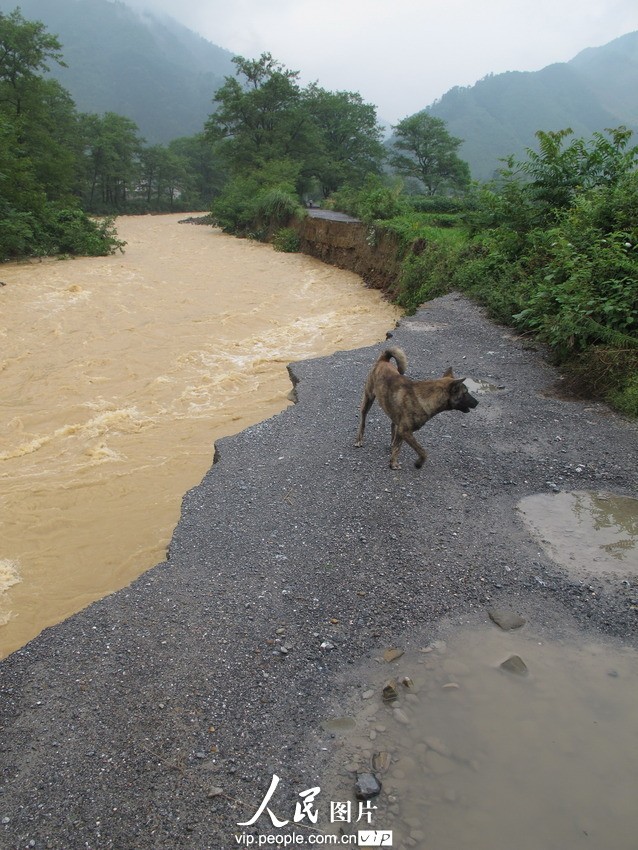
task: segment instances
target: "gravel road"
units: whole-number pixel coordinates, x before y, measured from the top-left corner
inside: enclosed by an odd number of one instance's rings
[[[563,400],[553,391],[558,376],[539,353],[485,319],[477,306],[454,294],[434,301],[393,329],[392,342],[407,351],[411,376],[437,377],[450,365],[458,375],[491,385],[474,412],[441,414],[419,433],[430,455],[422,470],[414,469],[411,449],[403,446],[400,471],[388,467],[389,423],[376,405],[369,414],[365,447],[354,449],[359,401],[365,375],[384,344],[290,366],[299,402],[280,415],[216,444],[216,462],[199,486],[188,492],[167,560],[124,589],[44,633],[0,664],[2,734],[0,844],[3,848],[158,850],[165,848],[220,850],[236,846],[237,823],[254,815],[274,772],[281,778],[277,801],[292,800],[300,789],[317,785],[332,742],[319,726],[336,700],[344,700],[343,681],[390,645],[419,646],[434,635],[441,618],[486,617],[487,608],[502,603],[553,628],[566,621],[637,644],[637,575],[574,579],[539,550],[515,508],[522,496],[548,491],[548,481],[564,490],[601,490],[637,496],[637,428],[597,403]]]

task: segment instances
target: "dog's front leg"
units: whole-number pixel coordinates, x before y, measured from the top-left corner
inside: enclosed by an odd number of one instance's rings
[[[360,415],[359,428],[355,444],[355,447],[362,447],[365,427],[366,417],[375,399],[375,395],[369,395],[365,392],[362,399],[360,410]]]
[[[405,441],[412,447],[419,457],[415,462],[415,466],[417,469],[421,468],[427,457],[427,453],[414,437],[411,432],[404,432],[402,436]]]

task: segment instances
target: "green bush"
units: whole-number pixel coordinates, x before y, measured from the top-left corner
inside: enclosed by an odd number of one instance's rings
[[[293,217],[300,217],[306,214],[304,209],[300,204],[297,198],[291,191],[281,187],[262,190],[257,199],[256,208],[256,220],[260,227],[270,232],[275,228],[280,228],[287,224]]]
[[[254,176],[249,177],[236,177],[227,184],[212,204],[212,218],[226,232],[264,240],[276,229],[286,225],[292,217],[305,215],[305,210],[300,204],[292,188],[288,185],[265,186]]]
[[[117,238],[112,218],[98,220],[90,218],[78,208],[63,208],[44,202],[28,212],[8,211],[0,218],[0,259],[24,256],[49,256],[59,254],[93,256],[105,256],[123,248],[125,243]]]
[[[634,365],[634,373],[627,376],[620,386],[610,391],[607,396],[607,400],[621,413],[632,418],[638,418],[638,375],[636,371],[638,364]]]
[[[295,229],[286,227],[278,230],[275,234],[272,240],[273,247],[277,251],[288,253],[295,253],[299,251],[300,247],[300,237]]]
[[[458,247],[449,241],[437,240],[426,242],[416,242],[412,249],[403,259],[396,298],[397,303],[412,314],[423,302],[446,293],[451,290],[456,265],[458,261]]]
[[[34,221],[31,213],[26,212],[6,211],[0,218],[0,261],[15,257],[24,256],[30,254],[33,243],[34,229]]]

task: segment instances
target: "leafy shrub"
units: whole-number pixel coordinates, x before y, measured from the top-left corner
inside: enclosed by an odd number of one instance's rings
[[[24,256],[29,254],[33,245],[34,223],[32,214],[27,212],[20,212],[10,211],[0,216],[0,261],[15,257]]]
[[[44,202],[29,212],[8,211],[0,220],[0,259],[23,256],[48,256],[58,254],[65,254],[91,256],[105,256],[123,248],[126,243],[117,238],[112,217],[100,220],[90,218],[78,208],[63,208]]]
[[[286,227],[278,230],[275,234],[272,240],[273,247],[277,251],[288,253],[295,253],[299,251],[300,247],[300,237],[295,229]]]
[[[409,205],[402,193],[402,183],[396,183],[389,185],[374,175],[369,175],[362,188],[344,187],[331,195],[324,205],[327,208],[341,211],[360,219],[365,222],[384,221],[403,215],[409,211]]]
[[[284,226],[295,216],[306,215],[293,190],[289,185],[263,186],[255,176],[249,177],[237,177],[229,181],[214,201],[212,207],[212,218],[226,232],[265,240],[273,230]]]
[[[397,303],[412,314],[423,302],[444,294],[452,288],[455,268],[458,261],[458,247],[451,242],[442,240],[434,240],[427,242],[417,242],[403,260],[396,299]]]
[[[304,209],[300,204],[297,198],[292,192],[281,187],[263,190],[258,196],[256,206],[256,221],[263,228],[271,232],[275,228],[280,228],[287,224],[293,217],[300,217],[306,214]]]

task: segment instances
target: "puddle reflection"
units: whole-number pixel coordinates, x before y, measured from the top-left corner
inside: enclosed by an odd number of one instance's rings
[[[638,574],[638,500],[630,497],[584,491],[532,495],[521,500],[518,507],[526,524],[547,551],[548,555],[571,572],[582,576],[593,573]]]
[[[597,643],[546,642],[524,630],[506,633],[493,627],[466,631],[374,670],[356,716],[356,731],[337,736],[338,767],[333,782],[333,799],[345,799],[356,772],[375,770],[383,785],[382,794],[375,799],[374,829],[393,829],[395,848],[417,847],[423,850],[493,850],[496,846],[526,850],[568,850],[587,847],[635,850],[638,833],[638,808],[636,804],[636,765],[638,761],[638,726],[635,707],[638,696],[638,652]],[[501,663],[514,654],[521,657],[529,672],[523,677],[501,668]],[[384,703],[381,690],[389,677],[397,684],[398,699]]]

